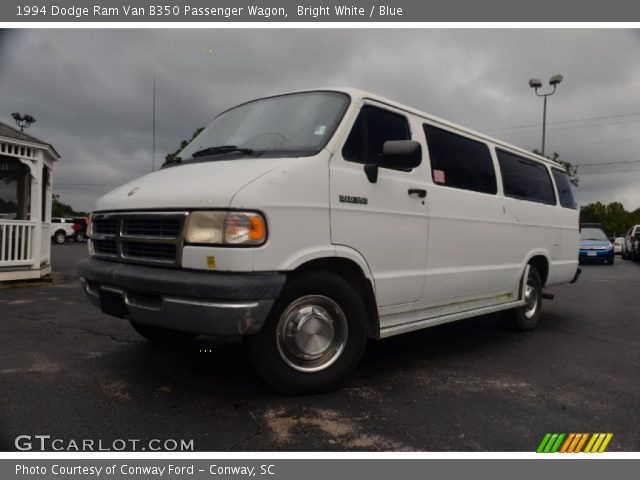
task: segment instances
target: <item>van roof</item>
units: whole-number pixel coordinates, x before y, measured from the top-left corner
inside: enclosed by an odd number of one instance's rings
[[[319,91],[332,91],[345,93],[351,96],[352,100],[368,99],[377,101],[440,124],[447,127],[475,137],[494,144],[511,150],[529,158],[542,162],[550,166],[562,169],[562,165],[549,159],[503,141],[487,135],[427,113],[373,93],[360,89],[348,87],[328,87],[322,88],[305,89],[286,93],[295,93]]]

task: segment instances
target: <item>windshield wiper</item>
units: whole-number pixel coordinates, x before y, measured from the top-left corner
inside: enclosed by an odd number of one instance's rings
[[[219,146],[211,146],[197,151],[192,154],[192,158],[196,158],[211,155],[221,154],[224,153],[239,152],[251,155],[254,151],[250,148],[246,148],[240,147],[233,145],[223,145]]]

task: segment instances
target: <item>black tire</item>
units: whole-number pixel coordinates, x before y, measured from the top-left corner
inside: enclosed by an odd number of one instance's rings
[[[192,341],[200,335],[194,333],[162,328],[132,321],[130,323],[136,332],[146,339],[154,343],[167,346],[184,344]]]
[[[606,262],[607,265],[612,266],[614,263],[614,258],[610,259],[609,258]]]
[[[290,395],[312,394],[332,390],[340,386],[354,370],[363,355],[367,341],[366,324],[367,316],[361,293],[344,279],[335,273],[318,271],[296,274],[289,279],[260,332],[244,338],[249,359],[261,378],[279,392]],[[303,351],[305,347],[314,346],[317,338],[322,346],[315,352]],[[305,330],[305,325],[310,325],[309,331]]]
[[[66,232],[63,230],[59,230],[54,233],[53,237],[53,241],[57,244],[64,244],[66,241]]]
[[[529,271],[528,277],[525,285],[525,289],[529,287],[533,288],[534,293],[528,295],[535,295],[535,300],[520,307],[504,311],[502,315],[508,326],[514,330],[523,332],[533,330],[537,325],[541,314],[542,306],[542,295],[543,291],[541,278],[536,268],[531,265]]]

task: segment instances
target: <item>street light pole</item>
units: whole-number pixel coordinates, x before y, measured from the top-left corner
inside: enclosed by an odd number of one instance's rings
[[[539,93],[538,89],[542,87],[542,82],[538,79],[531,79],[529,82],[529,86],[535,90],[536,95],[543,98],[543,114],[542,137],[542,141],[541,154],[543,157],[545,152],[546,132],[546,123],[547,101],[547,97],[552,95],[556,92],[556,88],[559,83],[563,80],[563,76],[559,74],[552,76],[549,81],[549,85],[553,87],[552,91],[547,93]]]
[[[544,95],[543,100],[543,118],[542,139],[541,153],[543,157],[544,155],[545,150],[546,128],[546,120],[547,100],[547,96],[549,95]],[[555,89],[554,87],[554,91],[555,93]]]

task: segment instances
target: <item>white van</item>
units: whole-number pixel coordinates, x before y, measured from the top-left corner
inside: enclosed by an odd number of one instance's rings
[[[500,310],[518,330],[534,329],[540,316],[544,287],[576,281],[578,273],[579,218],[567,175],[557,163],[389,100],[355,89],[327,89],[289,93],[248,102],[221,113],[171,162],[156,171],[112,191],[97,201],[89,232],[91,257],[77,266],[88,298],[105,313],[129,320],[137,331],[152,341],[175,342],[190,340],[200,334],[245,336],[250,358],[261,376],[276,389],[289,393],[306,393],[332,389],[347,377],[361,359],[368,337],[377,339]]]

